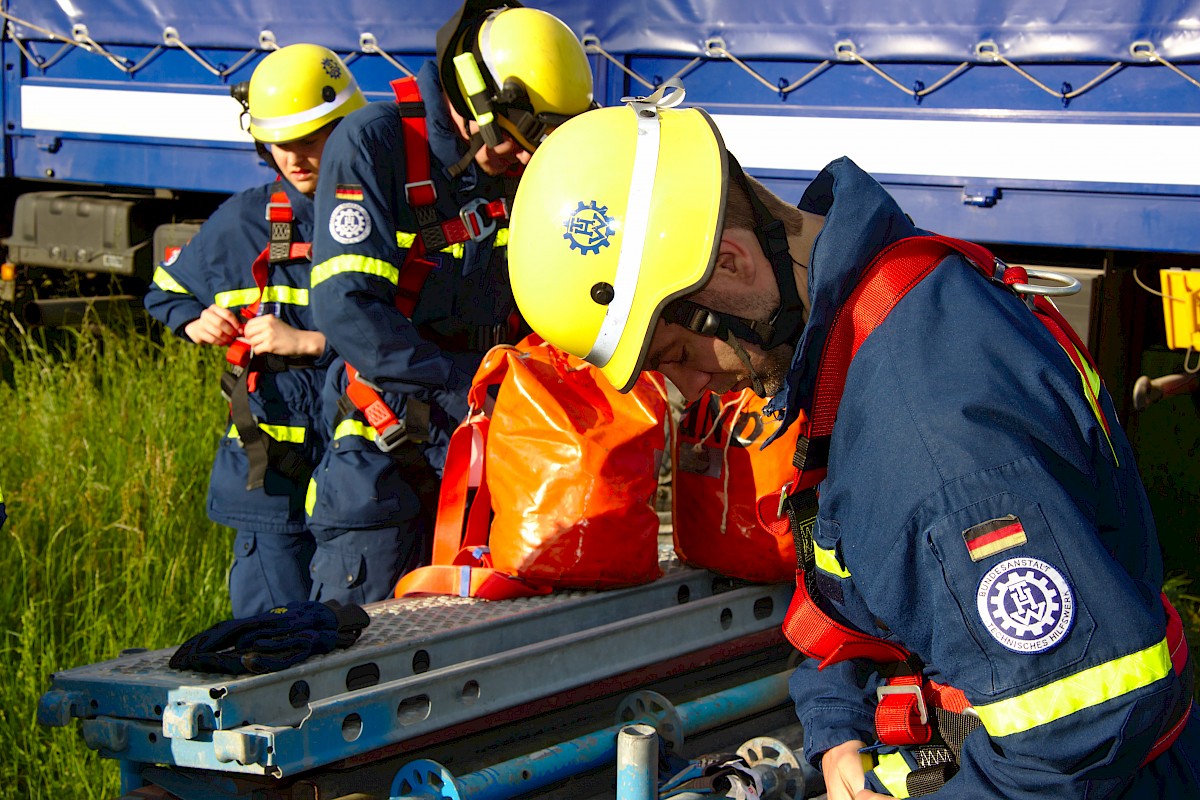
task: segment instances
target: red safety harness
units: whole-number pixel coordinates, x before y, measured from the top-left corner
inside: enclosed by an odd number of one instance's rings
[[[406,203],[417,219],[419,230],[400,267],[395,295],[395,306],[406,318],[412,318],[425,283],[436,264],[426,255],[451,245],[483,240],[494,232],[498,221],[507,219],[510,210],[505,197],[490,201],[475,197],[462,207],[456,219],[441,219],[434,206],[438,196],[432,178],[428,131],[424,106],[415,76],[391,81],[400,112],[406,174],[405,193]],[[407,442],[424,442],[428,435],[428,405],[409,397],[404,418],[398,417],[380,396],[378,388],[368,382],[347,363],[347,390],[339,401],[338,422],[358,409],[375,431],[375,443],[386,453]]]
[[[276,373],[290,369],[312,367],[313,359],[283,357],[270,354],[256,355],[247,341],[239,337],[226,349],[225,358],[230,368],[221,378],[222,392],[230,404],[230,414],[249,460],[246,489],[252,491],[263,486],[266,468],[270,466],[298,484],[307,482],[313,466],[293,449],[264,433],[250,409],[249,395],[257,390],[258,376],[262,373]],[[252,265],[252,274],[257,290],[255,299],[241,309],[240,314],[246,321],[255,318],[261,309],[271,267],[284,263],[309,260],[311,252],[311,242],[295,242],[294,214],[286,193],[281,190],[272,193],[266,207],[266,216],[270,229],[268,245],[258,254]]]
[[[1011,287],[1029,282],[1025,269],[1006,265],[981,246],[939,235],[903,239],[880,251],[834,320],[821,355],[810,414],[801,413],[797,423],[802,425],[794,459],[795,476],[780,492],[759,500],[759,516],[764,525],[778,535],[794,534],[798,557],[797,588],[783,624],[785,636],[802,653],[819,661],[821,668],[849,659],[865,658],[881,665],[881,673],[891,676],[879,690],[875,722],[880,744],[923,746],[933,742],[936,729],[953,758],[932,756],[930,765],[910,772],[907,785],[912,796],[933,791],[953,775],[963,739],[981,724],[961,690],[924,679],[919,660],[899,644],[863,633],[834,620],[820,607],[815,582],[815,553],[812,532],[817,510],[817,487],[827,474],[830,439],[850,365],[859,347],[901,299],[951,253],[958,252],[990,280]],[[1031,295],[1033,312],[1061,344],[1082,374],[1085,360],[1094,369],[1083,343],[1047,298]],[[1163,595],[1168,622],[1166,634],[1174,671],[1190,685],[1187,646],[1179,616]],[[1189,687],[1180,719],[1162,734],[1143,764],[1168,749],[1181,732],[1191,708]],[[1108,432],[1108,425],[1101,412],[1101,422]]]
[[[272,193],[266,207],[266,218],[270,226],[270,237],[268,245],[258,254],[252,265],[252,274],[257,290],[257,295],[253,302],[243,307],[239,313],[246,320],[252,319],[258,315],[269,278],[270,267],[279,263],[310,259],[312,243],[294,241],[294,217],[290,202],[285,192],[281,190]],[[226,361],[233,367],[240,369],[248,367],[252,356],[250,345],[242,339],[237,339],[226,351]]]

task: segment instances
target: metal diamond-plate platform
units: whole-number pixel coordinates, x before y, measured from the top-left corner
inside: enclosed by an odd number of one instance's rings
[[[173,649],[137,653],[56,673],[39,706],[39,722],[60,726],[80,717],[85,742],[105,756],[131,761],[281,777],[445,729],[461,723],[695,651],[780,627],[793,587],[781,585],[745,585],[680,565],[669,551],[662,550],[663,578],[643,586],[600,592],[570,591],[542,597],[496,602],[447,597],[394,600],[366,607],[372,622],[355,645],[277,673],[247,677],[227,677],[172,670],[166,665]]]

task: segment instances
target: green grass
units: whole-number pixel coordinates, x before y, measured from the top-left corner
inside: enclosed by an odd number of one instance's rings
[[[116,762],[100,758],[83,744],[76,723],[64,728],[43,728],[36,723],[37,702],[54,671],[111,658],[128,647],[167,648],[230,614],[225,584],[232,533],[208,521],[203,510],[209,470],[226,413],[216,385],[221,353],[170,338],[159,345],[146,336],[110,331],[29,336],[18,330],[5,333],[10,382],[0,381],[0,478],[10,519],[0,533],[0,665],[0,798],[111,798],[119,795]]]

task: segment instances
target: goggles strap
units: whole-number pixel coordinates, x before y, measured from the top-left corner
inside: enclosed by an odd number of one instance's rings
[[[669,324],[678,324],[696,333],[725,340],[734,335],[741,340],[766,349],[766,343],[774,337],[775,330],[772,324],[757,321],[717,311],[685,299],[679,299],[667,304],[662,313],[662,319]]]

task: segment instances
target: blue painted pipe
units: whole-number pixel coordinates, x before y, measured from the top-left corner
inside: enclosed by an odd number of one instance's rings
[[[618,735],[617,748],[617,800],[656,800],[658,792],[658,735],[654,727],[648,724],[640,723],[622,727]]]
[[[589,770],[611,765],[615,761],[617,734],[627,723],[621,723],[454,779],[455,786],[442,793],[440,797],[454,797],[458,800],[504,800]],[[683,729],[680,734],[685,736],[709,729],[776,707],[788,700],[788,679],[791,673],[787,671],[688,702],[676,707]],[[395,796],[391,800],[406,800]]]

